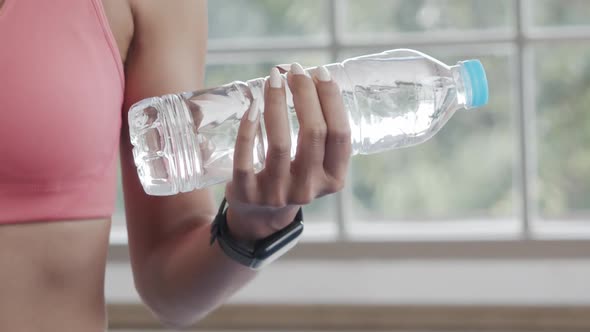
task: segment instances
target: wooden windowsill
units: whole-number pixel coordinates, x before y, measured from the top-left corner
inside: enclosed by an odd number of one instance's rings
[[[304,260],[308,261],[321,260],[342,260],[346,261],[364,259],[543,259],[587,259],[590,255],[590,241],[580,240],[563,241],[559,240],[491,240],[487,241],[439,241],[417,242],[390,242],[368,241],[336,242],[308,242],[300,243],[297,247],[282,258],[282,260]],[[115,262],[129,262],[129,255],[127,245],[120,244],[109,246],[109,260]]]
[[[224,306],[215,311],[195,326],[194,330],[318,330],[359,330],[364,331],[375,330],[458,330],[463,331],[516,330],[586,331],[590,331],[590,306],[570,306],[564,307],[548,306],[445,306],[361,305],[280,305],[269,304],[255,305],[237,304]],[[111,329],[154,329],[162,327],[143,305],[135,304],[110,304],[108,308],[110,325]]]

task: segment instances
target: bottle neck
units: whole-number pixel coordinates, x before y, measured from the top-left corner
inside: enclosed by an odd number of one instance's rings
[[[470,108],[471,91],[469,91],[469,86],[470,88],[469,82],[464,81],[469,78],[464,74],[460,65],[450,66],[450,69],[454,82],[456,88],[457,100],[457,104],[462,107],[468,109]]]

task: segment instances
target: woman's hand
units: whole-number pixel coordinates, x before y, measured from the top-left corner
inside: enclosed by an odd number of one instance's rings
[[[227,184],[226,193],[228,204],[227,220],[229,229],[236,238],[252,241],[263,238],[287,226],[293,219],[300,206],[307,204],[319,197],[340,191],[344,185],[351,152],[350,127],[338,85],[331,80],[329,72],[323,67],[319,67],[313,78],[307,76],[300,65],[295,63],[287,75],[287,83],[293,95],[293,101],[300,126],[295,159],[291,161],[290,154],[291,144],[287,113],[285,88],[277,67],[273,68],[266,84],[264,118],[269,144],[264,169],[255,175],[253,168],[253,147],[259,119],[257,107],[252,107],[241,121],[234,153],[234,171],[232,181]]]

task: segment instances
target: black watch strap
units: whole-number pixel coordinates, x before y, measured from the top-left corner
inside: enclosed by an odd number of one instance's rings
[[[253,243],[245,243],[232,237],[228,228],[226,215],[227,211],[226,206],[227,201],[224,197],[211,227],[211,238],[210,243],[212,246],[216,240],[222,249],[228,256],[241,264],[249,267],[255,269],[259,268],[275,260],[291,248],[296,244],[303,231],[303,217],[302,208],[299,209],[293,221],[284,228],[269,236]]]

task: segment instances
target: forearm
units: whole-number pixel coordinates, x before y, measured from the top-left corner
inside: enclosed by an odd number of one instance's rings
[[[195,322],[220,305],[255,276],[255,271],[241,265],[226,256],[217,244],[210,245],[210,224],[200,225],[172,236],[155,248],[136,275],[136,282],[140,293],[145,302],[159,317],[164,322],[173,325],[185,326]]]

